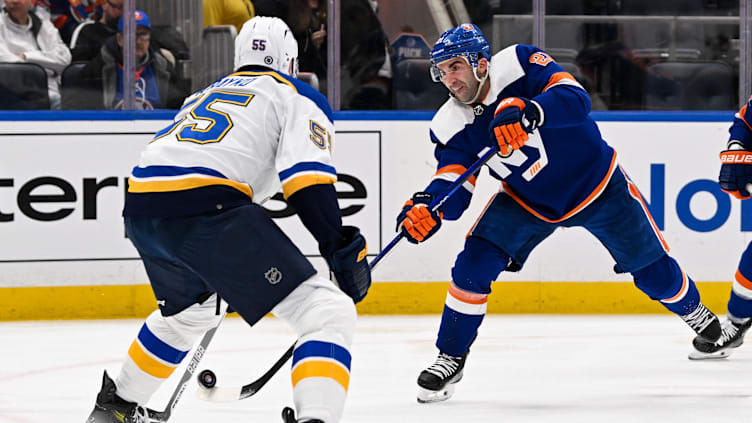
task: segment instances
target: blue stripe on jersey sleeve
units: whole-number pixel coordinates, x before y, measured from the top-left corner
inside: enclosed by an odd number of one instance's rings
[[[283,181],[287,179],[296,173],[306,171],[320,171],[324,172],[329,173],[336,177],[337,173],[335,168],[331,166],[316,162],[302,162],[295,165],[290,168],[280,172],[279,173],[280,180]]]
[[[180,364],[183,358],[187,355],[188,351],[181,351],[169,345],[155,336],[149,329],[144,323],[138,335],[138,339],[145,349],[159,358],[169,363],[176,364]]]
[[[293,365],[303,359],[311,357],[319,357],[332,358],[339,362],[349,370],[351,366],[351,356],[348,350],[339,345],[327,342],[317,341],[308,341],[295,349],[293,356]]]
[[[133,168],[132,173],[133,177],[141,178],[157,176],[177,176],[198,173],[217,177],[227,179],[223,174],[213,169],[201,167],[189,167],[167,166],[149,166],[144,168],[138,166]]]
[[[293,78],[288,75],[281,73],[277,73],[282,77],[294,85],[299,94],[313,101],[316,105],[327,117],[332,124],[334,122],[333,113],[327,99],[323,95],[308,84],[302,81]]]

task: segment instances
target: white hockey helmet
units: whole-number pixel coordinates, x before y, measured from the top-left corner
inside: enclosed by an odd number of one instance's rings
[[[298,46],[292,32],[284,21],[275,17],[256,16],[245,23],[235,40],[235,51],[234,66],[235,70],[247,65],[257,65],[267,67],[296,78],[298,71]]]

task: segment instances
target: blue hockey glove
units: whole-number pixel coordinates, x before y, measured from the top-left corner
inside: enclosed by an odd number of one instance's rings
[[[722,164],[719,177],[719,183],[722,190],[741,200],[749,199],[751,196],[747,187],[752,181],[752,152],[744,150],[726,150],[720,153],[720,159]]]
[[[336,282],[342,291],[352,298],[355,303],[362,301],[365,297],[371,285],[371,272],[366,258],[367,250],[367,244],[365,239],[360,233],[358,228],[350,226],[342,226],[342,233],[344,246],[334,252],[330,258],[327,258],[327,262]]]
[[[531,133],[540,126],[543,122],[542,110],[535,104],[529,100],[523,98],[513,97],[509,97],[502,100],[497,107],[489,128],[491,138],[496,140],[499,145],[501,155],[506,157],[510,155],[513,151],[519,149],[529,138],[528,133]]]
[[[397,218],[397,229],[402,231],[402,232],[409,242],[416,244],[424,241],[436,233],[441,226],[441,221],[443,217],[443,213],[429,210],[427,206],[433,201],[433,195],[425,192],[419,192],[414,194],[412,198],[405,203],[401,212]]]

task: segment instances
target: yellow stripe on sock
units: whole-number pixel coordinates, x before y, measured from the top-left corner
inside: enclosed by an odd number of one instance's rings
[[[332,362],[322,361],[307,361],[297,366],[292,372],[292,383],[294,388],[302,379],[312,377],[322,377],[334,379],[337,382],[347,391],[349,384],[349,372],[340,365]]]
[[[155,377],[164,379],[168,378],[177,366],[173,367],[163,364],[144,352],[142,348],[138,342],[134,340],[128,351],[130,357],[141,370]]]

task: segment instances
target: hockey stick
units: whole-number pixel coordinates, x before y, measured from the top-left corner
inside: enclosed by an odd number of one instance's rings
[[[204,335],[187,366],[185,371],[166,406],[162,412],[147,408],[149,422],[163,423],[168,421],[174,408],[181,397],[204,354],[208,346],[215,334],[224,317],[224,313],[215,326],[208,330]]]
[[[293,354],[295,343],[293,343],[268,371],[255,381],[241,387],[226,387],[216,386],[216,376],[213,371],[206,369],[198,374],[199,389],[196,395],[203,400],[213,402],[225,402],[245,399],[256,394],[277,372],[290,358]],[[498,152],[498,147],[488,150],[474,163],[438,197],[427,206],[433,211],[438,209],[475,173],[494,155]],[[381,252],[369,265],[371,271],[392,248],[405,236],[400,232]]]
[[[461,175],[440,195],[431,202],[428,207],[432,212],[438,210],[453,194],[493,156],[498,152],[498,147],[494,147],[489,149]],[[401,230],[395,237],[370,264],[371,270],[382,259],[405,237]]]
[[[225,402],[245,399],[256,394],[278,371],[290,358],[293,354],[296,343],[293,343],[277,361],[261,377],[250,383],[241,387],[233,386],[224,387],[220,386],[216,386],[216,377],[213,371],[206,369],[199,373],[198,378],[199,388],[196,392],[197,397],[205,401],[214,402]]]

